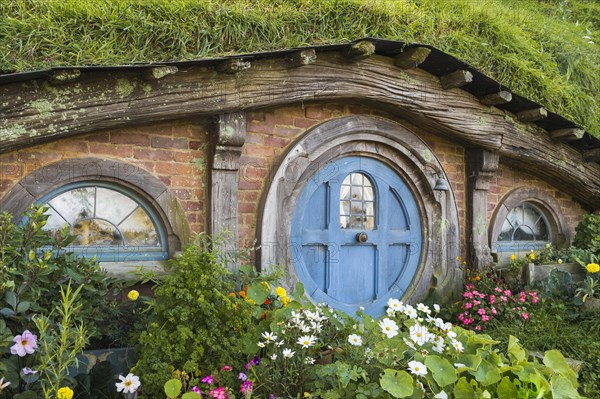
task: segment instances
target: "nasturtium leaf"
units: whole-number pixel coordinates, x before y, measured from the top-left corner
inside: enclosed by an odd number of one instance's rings
[[[555,399],[576,399],[580,397],[576,388],[571,382],[570,379],[562,375],[557,375],[552,378],[551,384],[552,396]]]
[[[405,371],[401,370],[399,371],[391,369],[385,369],[384,374],[381,376],[380,381],[381,387],[395,398],[403,398],[411,396],[414,390],[413,383],[413,378]]]
[[[201,397],[201,395],[195,392],[189,392],[182,395],[182,399],[200,399]]]
[[[164,385],[164,390],[167,397],[172,398],[176,398],[180,395],[182,387],[182,383],[180,380],[176,379],[169,379]]]
[[[299,301],[303,299],[304,295],[304,287],[302,283],[298,282],[299,283],[296,283],[293,295],[295,300]]]
[[[447,359],[434,355],[430,355],[425,358],[425,364],[432,374],[432,376],[436,383],[441,387],[454,383],[457,379],[456,369]]]
[[[498,368],[493,364],[485,360],[483,360],[475,372],[471,371],[470,373],[484,386],[486,386],[497,383],[501,378]]]
[[[504,377],[498,385],[497,390],[497,395],[499,399],[512,399],[519,398],[518,388],[511,382],[509,377]]]
[[[572,385],[576,387],[578,386],[576,373],[571,369],[561,352],[557,350],[549,350],[546,351],[543,359],[543,363],[547,366],[565,377],[570,381]]]
[[[13,398],[14,399],[37,399],[38,397],[36,393],[33,391],[29,390],[15,395]]]
[[[265,285],[259,282],[255,282],[248,286],[247,294],[247,298],[257,303],[255,304],[261,305],[266,301],[269,291]]]
[[[477,396],[474,390],[472,385],[467,381],[466,377],[461,377],[455,385],[453,392],[454,398],[469,399],[476,399]]]
[[[511,335],[510,337],[509,335],[508,352],[511,356],[512,355],[517,362],[525,361],[527,358],[527,354],[523,347],[518,343],[519,341],[517,338]]]
[[[462,354],[456,359],[455,363],[458,364],[463,364],[467,367],[471,369],[475,370],[478,368],[480,363],[481,363],[482,359],[480,355],[468,354]]]

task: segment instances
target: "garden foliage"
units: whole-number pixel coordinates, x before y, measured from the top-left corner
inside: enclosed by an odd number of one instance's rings
[[[596,212],[584,215],[581,222],[576,227],[576,234],[573,241],[573,245],[576,247],[589,250],[598,255],[600,255],[600,212]]]

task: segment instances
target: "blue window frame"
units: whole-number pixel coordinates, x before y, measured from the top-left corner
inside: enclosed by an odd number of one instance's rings
[[[521,252],[544,248],[546,244],[552,242],[552,232],[548,221],[543,212],[536,206],[528,202],[524,202],[511,210],[504,220],[496,242],[499,249],[505,251]]]
[[[42,197],[37,203],[48,207],[46,213],[49,217],[44,229],[51,231],[58,231],[66,225],[71,233],[76,237],[75,241],[69,246],[68,250],[86,257],[95,256],[98,261],[113,262],[151,260],[163,260],[169,258],[165,231],[155,210],[142,197],[131,190],[115,184],[99,181],[88,181],[66,185]]]

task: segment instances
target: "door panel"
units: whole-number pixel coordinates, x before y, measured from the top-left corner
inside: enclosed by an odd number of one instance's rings
[[[421,243],[421,229],[419,213],[414,197],[400,176],[384,163],[370,158],[353,156],[343,158],[329,163],[311,177],[298,199],[294,213],[291,231],[292,247],[301,249],[297,258],[293,259],[297,273],[314,300],[328,303],[337,308],[352,314],[362,305],[369,314],[382,315],[389,297],[401,297],[412,280],[419,264]]]

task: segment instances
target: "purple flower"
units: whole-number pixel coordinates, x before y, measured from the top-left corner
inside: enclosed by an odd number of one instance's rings
[[[255,356],[250,362],[250,364],[256,366],[260,364],[260,358],[257,356]]]
[[[238,376],[238,379],[242,381],[246,381],[247,379],[247,375],[245,373],[241,372],[240,372]]]
[[[202,395],[202,393],[198,387],[196,386],[195,386],[191,388],[192,392],[198,393],[198,394]]]
[[[28,367],[24,367],[21,371],[22,374],[25,375],[35,374],[39,372]]]
[[[13,338],[15,344],[10,348],[11,354],[15,354],[23,358],[26,354],[33,354],[37,346],[37,336],[32,334],[29,330],[25,330],[22,335],[18,335]]]
[[[270,394],[268,398],[269,399],[276,399],[276,395],[272,394]]]
[[[209,385],[213,383],[213,379],[212,375],[209,375],[205,377],[201,380],[202,383],[209,384]]]
[[[241,384],[240,391],[244,394],[248,394],[252,392],[253,388],[252,382],[250,380],[246,380]]]

